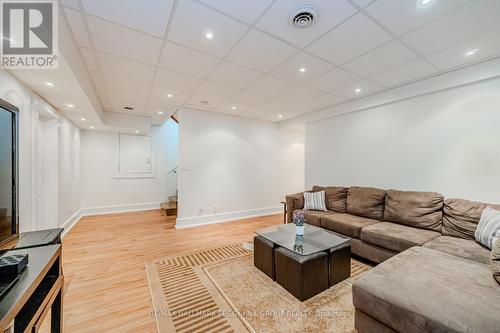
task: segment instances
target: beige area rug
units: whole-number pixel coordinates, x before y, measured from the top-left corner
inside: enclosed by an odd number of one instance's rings
[[[354,309],[352,304],[351,281],[371,267],[352,259],[351,270],[351,278],[302,303],[253,266],[252,251],[242,244],[232,244],[226,246],[218,247],[166,258],[146,264],[154,310],[152,314],[156,320],[158,331],[162,333],[185,332],[267,332],[354,332]]]

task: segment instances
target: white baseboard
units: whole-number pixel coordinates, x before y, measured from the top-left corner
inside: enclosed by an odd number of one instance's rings
[[[231,212],[200,216],[195,217],[177,218],[175,227],[178,229],[187,228],[219,223],[230,222],[250,218],[276,214],[284,212],[282,206],[276,206],[274,207],[263,208],[241,211]]]
[[[159,203],[148,203],[136,204],[120,205],[112,206],[94,207],[82,208],[82,215],[84,216],[103,215],[119,213],[130,212],[142,211],[160,209],[162,203],[158,202]]]
[[[61,227],[65,229],[64,230],[61,236],[62,237],[64,237],[82,217],[82,212],[83,211],[79,210],[65,222],[64,223]]]

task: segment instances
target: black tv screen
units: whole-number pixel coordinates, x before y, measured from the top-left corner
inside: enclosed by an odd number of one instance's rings
[[[17,109],[0,99],[0,244],[4,243],[17,234],[17,192],[16,188],[17,174]]]

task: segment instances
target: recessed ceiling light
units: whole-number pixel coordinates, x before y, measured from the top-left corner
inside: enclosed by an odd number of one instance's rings
[[[465,57],[471,57],[475,55],[476,55],[479,50],[480,49],[470,49],[472,50],[468,50],[463,53]]]
[[[81,118],[81,121],[86,121],[86,119],[85,118]]]
[[[75,107],[74,106],[73,104],[65,104],[67,108],[71,109]]]
[[[205,35],[206,38],[209,39],[209,40],[214,38],[214,36],[212,32],[206,32]]]
[[[417,7],[424,8],[428,7],[432,4],[433,0],[418,0],[417,3]]]
[[[238,108],[236,106],[232,106],[231,108],[232,110],[236,110]]]
[[[46,85],[52,87],[56,86],[55,85],[54,83],[47,81],[43,83]]]
[[[94,126],[90,126],[90,129],[94,129]]]
[[[174,96],[171,94],[167,94],[168,99],[169,98],[172,98]]]
[[[163,111],[158,111],[158,114],[162,115],[163,113]]]
[[[283,117],[284,116],[280,114],[279,116],[278,114],[278,119],[282,119]]]
[[[136,130],[135,133],[138,134],[141,132],[138,130]]]
[[[302,73],[306,72],[307,69],[304,67],[302,67],[298,70]]]
[[[356,91],[354,92],[358,94],[363,90],[361,88],[357,88],[353,91]]]

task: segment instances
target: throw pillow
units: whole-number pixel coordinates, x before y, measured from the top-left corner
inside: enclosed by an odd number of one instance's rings
[[[493,272],[493,276],[498,283],[500,284],[500,238],[497,238],[493,245],[491,255],[491,264]]]
[[[322,191],[309,193],[311,192],[304,192],[304,206],[303,210],[326,211],[327,211],[325,200],[325,192],[323,189]]]
[[[493,243],[500,235],[500,211],[497,211],[490,207],[486,207],[483,211],[479,223],[475,232],[475,237],[476,241],[492,250]]]

